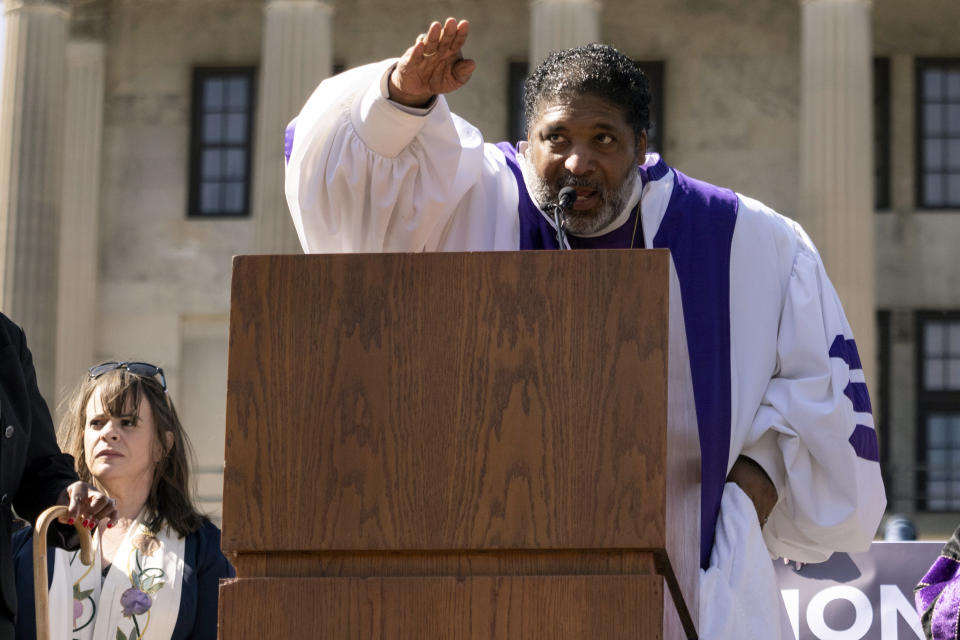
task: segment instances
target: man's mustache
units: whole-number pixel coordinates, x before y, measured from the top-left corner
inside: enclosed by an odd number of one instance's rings
[[[556,191],[558,194],[560,190],[566,187],[583,188],[588,188],[599,192],[604,193],[605,189],[603,184],[589,178],[576,176],[569,174],[559,178],[556,185]]]

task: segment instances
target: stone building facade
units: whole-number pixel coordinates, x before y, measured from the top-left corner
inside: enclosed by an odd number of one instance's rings
[[[647,0],[422,1],[348,0],[3,0],[5,29],[0,135],[0,308],[27,327],[45,394],[54,404],[92,362],[135,358],[161,364],[197,452],[202,504],[217,514],[222,470],[231,257],[240,253],[298,251],[282,195],[282,128],[320,80],[341,68],[399,55],[432,20],[452,15],[472,20],[467,52],[479,65],[468,86],[449,97],[452,109],[477,125],[488,140],[502,140],[518,129],[517,88],[527,66],[553,48],[593,41],[610,42],[648,67],[657,89],[656,145],[671,164],[697,177],[752,195],[803,224],[815,239],[850,315],[873,390],[891,509],[914,517],[923,536],[943,536],[960,520],[960,476],[951,463],[960,457],[960,291],[955,247],[960,246],[960,38],[960,5],[954,0]]]

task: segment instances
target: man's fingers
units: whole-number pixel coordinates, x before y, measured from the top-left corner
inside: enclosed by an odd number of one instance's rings
[[[450,47],[454,50],[462,49],[468,36],[469,28],[469,22],[466,20],[461,20],[456,26],[455,36]]]
[[[427,31],[425,36],[422,41],[425,49],[428,53],[437,51],[442,32],[442,26],[440,22],[433,21]]]
[[[444,23],[439,39],[440,46],[445,48],[449,47],[454,40],[457,34],[457,21],[453,18],[449,16]]]

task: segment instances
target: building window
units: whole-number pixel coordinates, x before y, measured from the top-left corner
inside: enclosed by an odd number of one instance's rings
[[[247,68],[198,68],[194,70],[193,89],[189,198],[188,215],[198,217],[225,216],[247,216],[250,211],[251,154],[254,111],[254,69]]]
[[[663,137],[664,69],[664,61],[636,61],[648,79],[652,96],[651,111],[651,122],[647,133],[648,151],[661,151],[663,147]],[[508,72],[508,105],[509,111],[508,126],[510,141],[514,142],[526,139],[525,118],[523,107],[524,85],[528,72],[528,63],[524,62],[510,62]]]
[[[891,351],[890,347],[891,335],[891,311],[884,309],[877,311],[877,382],[876,386],[877,396],[873,404],[874,410],[874,425],[879,437],[881,471],[887,493],[888,502],[892,501],[891,489],[893,478],[891,471],[893,464],[890,454],[889,442],[891,429],[890,410],[890,383]]]
[[[664,118],[663,105],[665,101],[664,86],[664,61],[636,61],[648,79],[652,97],[650,109],[650,126],[647,132],[647,152],[659,152],[663,151],[664,131]]]
[[[509,62],[508,75],[508,106],[509,110],[508,125],[509,142],[514,143],[526,139],[524,101],[524,83],[528,74],[528,62]]]
[[[960,312],[939,312],[918,314],[919,341],[918,376],[919,472],[919,508],[931,511],[960,511],[960,445]]]
[[[874,167],[875,209],[880,210],[890,209],[890,133],[891,129],[890,116],[890,58],[874,58],[873,64],[874,152]]]
[[[918,205],[922,208],[960,208],[960,59],[941,60],[921,59],[917,61],[918,167]]]

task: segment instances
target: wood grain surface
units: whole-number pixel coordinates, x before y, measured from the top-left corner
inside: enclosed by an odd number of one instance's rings
[[[668,261],[666,253],[609,251],[245,257],[235,259],[229,358],[223,545],[226,550],[392,550],[594,548],[662,548],[665,543],[667,375]]]
[[[271,638],[335,638],[339,640],[501,640],[521,638],[525,640],[620,640],[677,640],[677,627],[649,614],[653,611],[660,612],[664,595],[663,580],[660,576],[547,576],[491,577],[459,578],[392,578],[286,579],[270,578],[238,581],[221,587],[220,637],[235,640]],[[258,600],[268,606],[252,607],[248,604]]]
[[[284,579],[305,579],[318,594],[335,584],[353,608],[373,600],[361,590],[409,579],[420,585],[412,593],[460,584],[456,612],[482,592],[497,602],[552,607],[591,581],[633,589],[654,579],[657,605],[646,613],[660,624],[648,637],[697,636],[699,529],[699,449],[678,287],[666,250],[306,256],[247,256],[235,258],[231,314],[222,546],[235,563],[239,579],[221,590],[233,615],[271,618],[274,612],[242,613],[275,589],[297,591]],[[452,626],[448,634],[406,637],[505,637]],[[568,626],[591,614],[569,602]],[[521,637],[622,637],[612,634]]]

